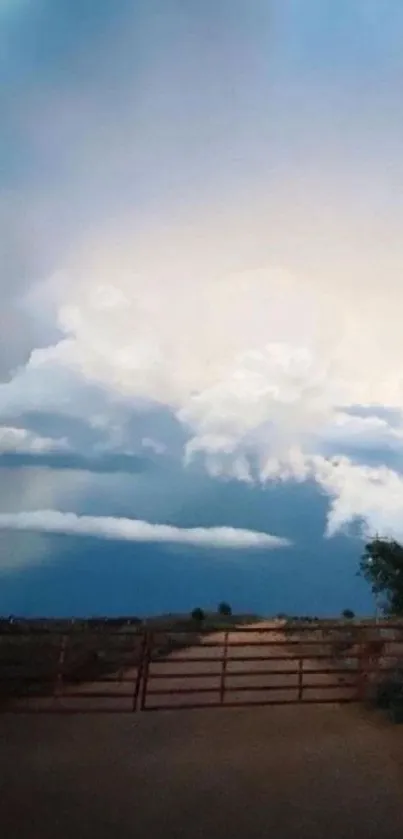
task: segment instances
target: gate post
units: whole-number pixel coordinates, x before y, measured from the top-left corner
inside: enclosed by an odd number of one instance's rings
[[[138,701],[143,673],[147,646],[147,631],[145,630],[142,637],[139,654],[138,664],[133,697],[133,702],[132,709],[135,713],[138,709]]]
[[[229,633],[230,632],[226,631],[224,636],[223,655],[221,676],[220,683],[220,705],[224,704],[225,688],[225,682],[227,665],[228,649],[228,643]]]
[[[63,668],[65,660],[65,657],[68,640],[68,635],[61,636],[62,637],[58,660],[57,669],[56,679],[54,687],[53,697],[54,699],[58,698],[62,694],[63,682]]]
[[[142,679],[142,685],[140,709],[142,711],[146,710],[147,689],[149,672],[151,658],[152,654],[153,640],[153,635],[152,631],[146,631],[145,636],[146,639],[143,660],[144,664],[143,668]]]
[[[298,701],[302,701],[303,693],[303,661],[304,661],[302,656],[300,656],[298,662]]]
[[[364,701],[366,697],[367,687],[368,658],[365,647],[361,641],[359,648],[358,663],[357,694],[357,698],[360,702]]]

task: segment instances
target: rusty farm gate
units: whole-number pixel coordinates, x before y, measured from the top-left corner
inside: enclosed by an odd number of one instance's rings
[[[152,630],[142,627],[129,631],[104,629],[97,631],[71,629],[66,632],[3,632],[0,636],[0,711],[12,713],[105,713],[282,704],[358,702],[366,698],[375,684],[399,666],[403,649],[403,622],[291,622],[271,621],[252,625],[204,630],[196,626],[176,631],[169,627]]]

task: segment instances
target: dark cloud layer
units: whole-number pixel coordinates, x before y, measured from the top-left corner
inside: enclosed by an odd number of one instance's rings
[[[56,470],[75,470],[99,473],[119,473],[138,474],[152,467],[153,461],[148,458],[117,453],[94,457],[71,453],[63,453],[35,454],[15,452],[0,453],[0,468],[36,468],[41,467]]]
[[[210,495],[208,488],[196,498],[176,504],[176,511],[163,517],[166,523],[184,527],[226,525],[288,532],[296,546],[285,551],[243,551],[236,555],[229,551],[200,551],[196,548],[110,542],[106,544],[98,539],[9,532],[3,534],[3,549],[18,553],[31,538],[40,538],[44,544],[35,546],[43,560],[19,573],[3,575],[0,593],[0,611],[30,614],[144,614],[170,611],[186,611],[199,604],[211,609],[222,599],[229,600],[236,609],[268,614],[284,611],[293,614],[339,614],[343,608],[352,607],[362,614],[372,612],[373,606],[369,588],[356,575],[362,544],[360,540],[339,536],[329,542],[322,539],[321,532],[326,513],[326,501],[311,484],[265,490],[249,489],[236,482],[218,482]]]

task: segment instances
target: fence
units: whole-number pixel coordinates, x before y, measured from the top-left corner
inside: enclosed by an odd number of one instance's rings
[[[254,626],[225,628],[214,632],[161,630],[155,631],[141,629],[129,632],[77,632],[0,635],[0,710],[15,713],[64,713],[127,712],[259,705],[352,702],[364,699],[373,685],[398,666],[403,650],[403,624],[387,622],[346,623],[332,622],[304,624],[261,624]]]

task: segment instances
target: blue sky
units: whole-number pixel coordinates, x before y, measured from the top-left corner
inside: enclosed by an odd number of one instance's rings
[[[376,532],[403,539],[403,381],[401,372],[403,119],[401,111],[403,13],[400,2],[298,0],[187,2],[165,0],[109,2],[30,0],[0,0],[2,99],[0,209],[2,235],[0,287],[0,611],[26,614],[144,613],[212,606],[224,597],[244,611],[334,614],[348,606],[362,613],[374,610],[370,592],[355,574],[364,538]]]

